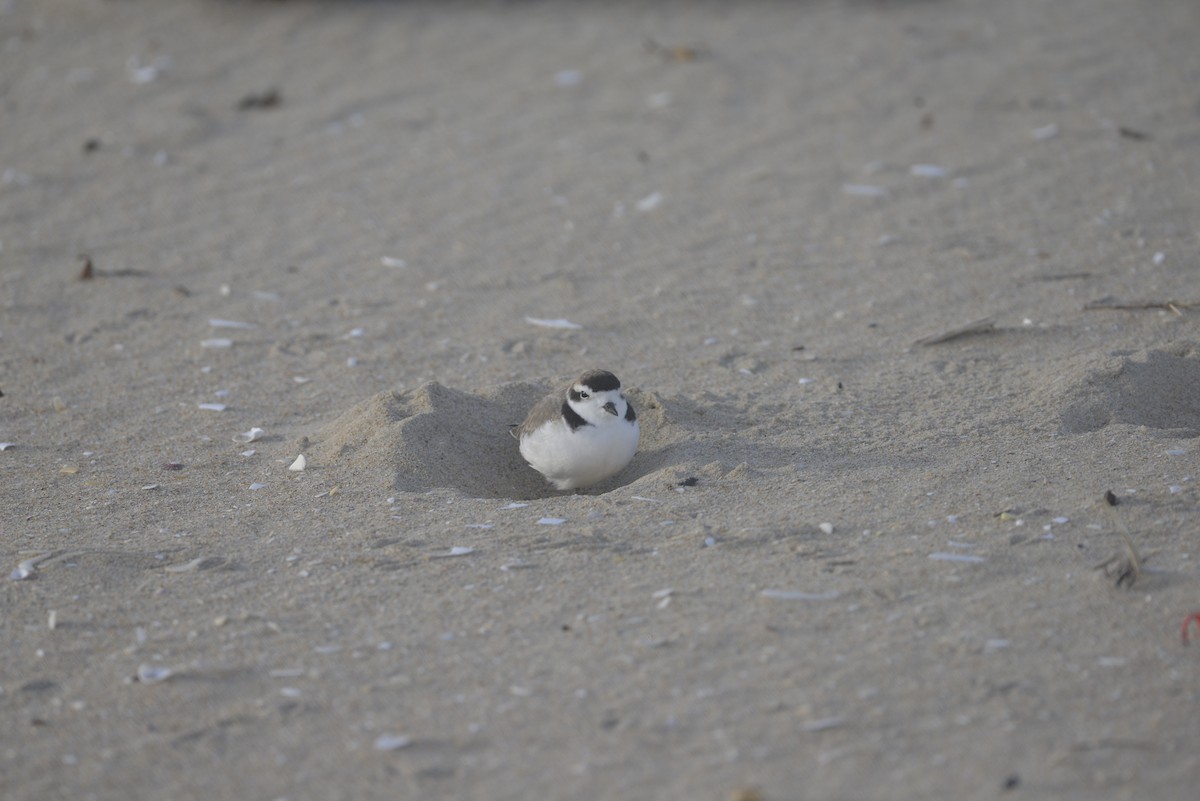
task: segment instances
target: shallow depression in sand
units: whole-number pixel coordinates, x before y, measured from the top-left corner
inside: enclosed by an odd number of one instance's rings
[[[397,491],[422,491],[447,487],[473,497],[518,498],[546,497],[558,494],[540,475],[526,464],[510,431],[548,389],[523,383],[508,384],[473,394],[430,383],[412,391],[382,392],[356,405],[318,432],[313,453],[315,464],[349,468],[365,478]],[[661,406],[657,399],[631,391],[631,399],[643,422],[642,444],[631,465],[616,476],[584,491],[603,492],[629,483],[662,464],[661,449],[655,450],[655,432],[662,430]]]
[[[1188,436],[1200,436],[1200,347],[1188,344],[1165,350],[1153,350],[1131,357],[1124,357],[1113,367],[1093,371],[1069,390],[1061,417],[1062,429],[1068,433],[1085,433],[1098,430],[1113,422],[1173,431]]]

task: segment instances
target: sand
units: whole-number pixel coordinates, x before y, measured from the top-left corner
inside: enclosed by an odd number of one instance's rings
[[[0,794],[5,800],[150,799],[1193,799],[1200,782],[1200,644],[1185,645],[1180,628],[1200,607],[1200,438],[1200,93],[1200,7],[1190,0],[659,3],[159,2],[8,0],[0,4],[0,674]],[[591,366],[612,369],[629,389],[644,426],[640,453],[620,476],[579,494],[555,493],[521,461],[508,429],[548,387]]]

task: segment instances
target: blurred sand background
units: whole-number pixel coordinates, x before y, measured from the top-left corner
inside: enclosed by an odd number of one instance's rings
[[[1200,445],[1200,6],[1191,0],[845,0],[725,3],[1,0],[0,14],[0,794],[7,801],[77,799],[1193,799],[1200,784],[1200,646],[1183,644],[1180,625],[1200,608]],[[520,460],[507,430],[548,387],[593,365],[619,374],[643,417],[642,451],[618,478],[578,496],[553,493]],[[1112,555],[1131,562],[1126,534],[1142,569],[1095,569]]]

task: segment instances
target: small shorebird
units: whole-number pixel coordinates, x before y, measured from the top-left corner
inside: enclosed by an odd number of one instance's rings
[[[635,411],[621,391],[621,384],[615,375],[605,370],[589,370],[560,392],[549,395],[535,405],[515,432],[521,453],[527,462],[559,490],[570,490],[593,484],[616,474],[633,459],[640,437],[640,428]]]

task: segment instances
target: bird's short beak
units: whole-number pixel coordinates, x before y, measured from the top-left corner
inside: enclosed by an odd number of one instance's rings
[[[617,409],[614,402],[609,402],[604,404],[602,408],[609,413],[615,416],[618,414]]]

